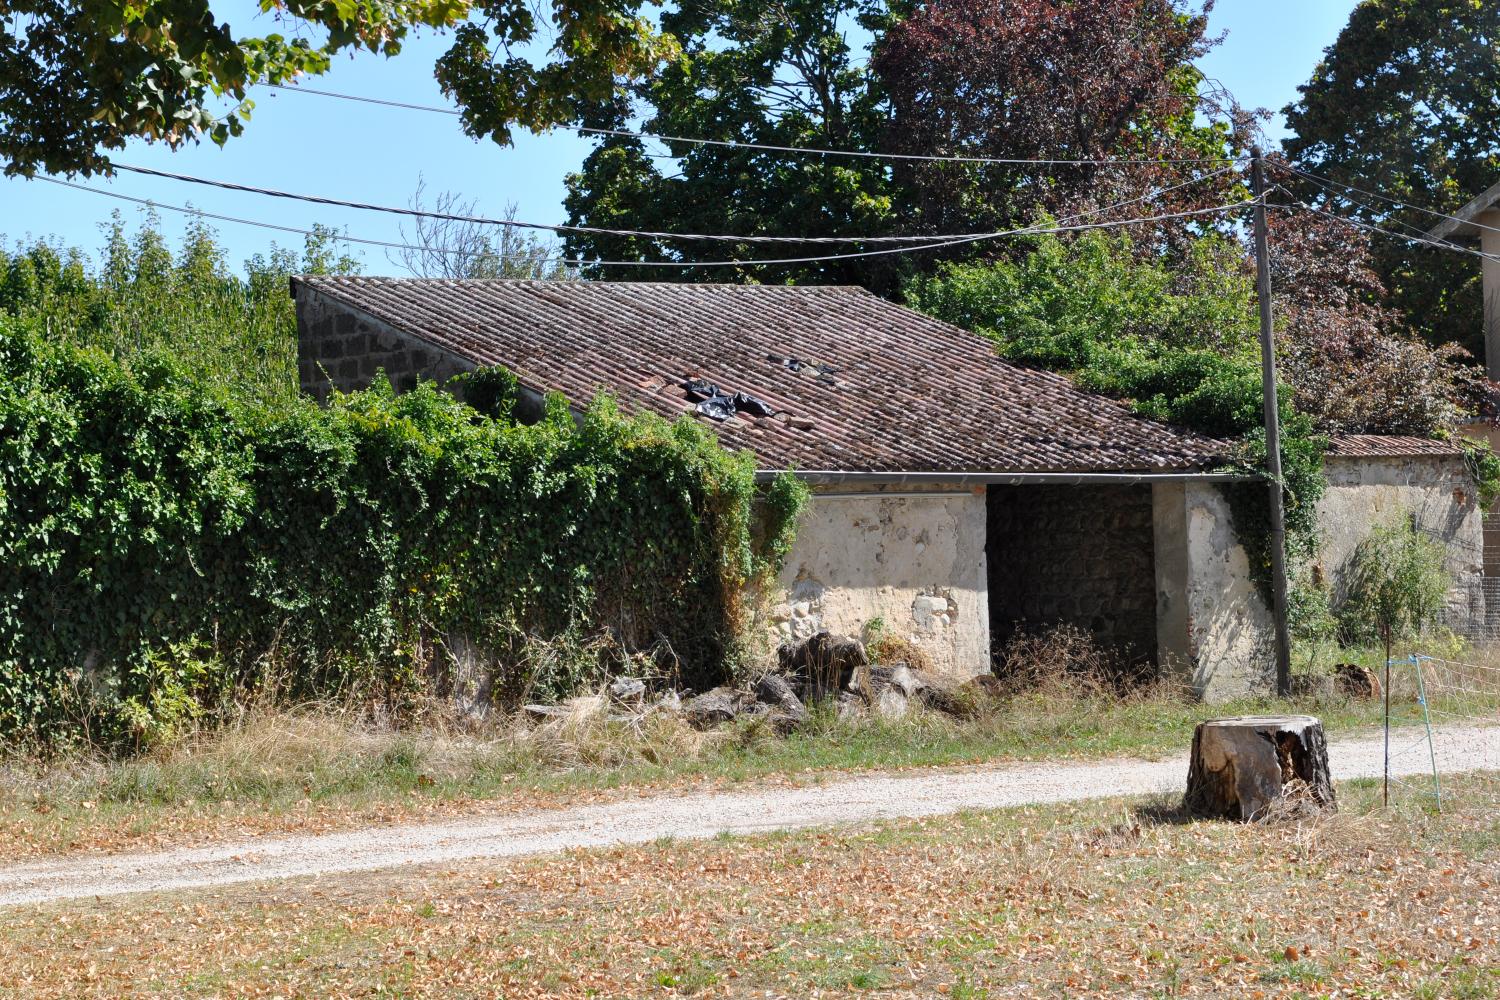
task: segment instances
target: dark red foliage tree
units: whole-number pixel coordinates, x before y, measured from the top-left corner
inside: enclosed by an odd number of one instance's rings
[[[1206,126],[1194,122],[1201,77],[1190,63],[1208,49],[1205,14],[1182,11],[1172,0],[930,0],[893,25],[877,47],[872,66],[889,98],[892,116],[886,144],[894,152],[1010,159],[1079,159],[1091,163],[1043,168],[1025,164],[904,163],[896,176],[909,189],[920,223],[931,231],[962,231],[1029,222],[1037,212],[1061,213],[1130,196],[1190,175],[1204,166],[1161,161],[1223,156],[1232,122]],[[1188,197],[1197,202],[1222,196],[1236,179],[1226,175],[1215,185],[1194,189]],[[1144,164],[1103,164],[1106,158],[1146,159]]]
[[[1293,388],[1295,405],[1327,432],[1408,434],[1425,435],[1490,414],[1494,387],[1467,352],[1454,343],[1434,348],[1407,328],[1404,314],[1390,306],[1366,232],[1340,220],[1298,209],[1281,209],[1270,213],[1272,284],[1281,340],[1279,346],[1283,378]]]

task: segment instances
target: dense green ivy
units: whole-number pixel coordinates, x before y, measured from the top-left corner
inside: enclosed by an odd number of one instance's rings
[[[163,728],[219,709],[235,693],[274,681],[287,698],[347,692],[400,707],[448,683],[454,659],[475,648],[497,669],[496,699],[560,692],[580,678],[555,670],[540,676],[520,647],[535,639],[608,630],[623,649],[653,649],[691,685],[715,681],[734,665],[744,594],[784,556],[807,489],[789,477],[757,488],[751,456],[726,452],[700,424],[623,417],[602,397],[578,418],[559,396],[549,400],[546,418],[530,426],[488,416],[429,384],[399,396],[386,385],[336,398],[327,410],[306,405],[251,406],[186,377],[164,356],[140,355],[127,368],[98,350],[44,344],[0,322],[0,736],[23,741],[149,739]],[[481,380],[498,402],[508,381],[501,375]]]
[[[1460,436],[1458,443],[1463,453],[1467,467],[1477,487],[1479,506],[1485,510],[1491,509],[1500,497],[1500,457],[1495,454],[1487,441]]]

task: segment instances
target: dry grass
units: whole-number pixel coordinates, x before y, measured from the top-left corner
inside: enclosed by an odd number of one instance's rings
[[[601,697],[572,699],[567,715],[535,724],[515,715],[485,727],[446,725],[436,713],[423,725],[402,730],[371,722],[367,714],[314,705],[291,711],[252,711],[233,723],[130,759],[84,754],[57,761],[14,760],[0,766],[0,859],[75,850],[120,850],[276,832],[316,832],[422,817],[539,807],[566,793],[573,802],[616,784],[607,777],[700,761],[731,734],[698,732],[671,715],[649,715],[629,723],[612,720]]]
[[[882,629],[867,642],[867,651],[873,663],[891,665],[904,662],[911,669],[919,672],[930,673],[934,670],[932,656],[905,636]]]
[[[1285,703],[1261,699],[1209,708],[1181,698],[1166,685],[1138,688],[1123,696],[1088,673],[1071,673],[1013,686],[1003,697],[972,695],[964,719],[920,710],[901,720],[840,721],[831,711],[816,711],[807,729],[783,740],[759,720],[704,734],[666,713],[622,718],[597,697],[574,699],[566,716],[537,724],[520,717],[495,718],[483,725],[447,726],[438,712],[423,726],[402,731],[371,721],[367,715],[318,705],[295,711],[253,711],[234,723],[174,746],[128,759],[85,756],[43,763],[23,759],[0,765],[0,858],[176,845],[270,833],[311,833],[403,820],[506,811],[590,801],[652,786],[716,786],[766,777],[809,783],[839,772],[1069,757],[1156,756],[1185,750],[1194,724],[1211,715],[1294,710],[1320,715],[1335,738],[1378,723],[1380,704],[1333,697]],[[1494,721],[1500,698],[1453,691],[1432,700],[1436,721],[1484,712]],[[1420,722],[1420,709],[1403,693],[1397,699],[1398,722]]]
[[[1163,698],[1184,699],[1188,694],[1183,681],[1159,674],[1149,662],[1100,645],[1089,632],[1074,626],[1065,625],[1050,628],[1018,632],[995,651],[995,671],[1007,692],[1043,692],[1062,697],[1093,697],[1116,696],[1142,700]]]
[[[713,785],[764,778],[810,783],[837,772],[1071,757],[1156,756],[1185,750],[1195,723],[1209,716],[1291,710],[1320,715],[1335,738],[1379,723],[1380,702],[1354,701],[1326,692],[1286,702],[1264,699],[1207,707],[1194,702],[1168,681],[1122,685],[1117,666],[1079,635],[1056,633],[1013,642],[1010,673],[989,692],[974,689],[948,706],[962,717],[918,710],[904,719],[839,720],[831,710],[816,711],[805,730],[783,740],[763,721],[752,720],[711,733],[698,732],[670,713],[622,713],[598,695],[572,699],[563,716],[538,723],[521,715],[459,721],[444,711],[424,712],[422,724],[400,729],[360,708],[322,705],[287,711],[264,704],[248,709],[236,722],[132,758],[82,755],[46,762],[23,759],[0,761],[0,859],[69,852],[134,849],[279,832],[311,833],[387,822],[575,803],[653,786]],[[1432,718],[1438,724],[1500,723],[1500,659],[1469,653],[1465,662],[1431,661],[1424,666]],[[1422,724],[1414,671],[1408,667],[1393,674],[1393,715],[1397,726]],[[894,645],[880,654],[889,663],[906,655]]]
[[[901,997],[1494,997],[1500,989],[1500,777],[1476,774],[1452,782],[1454,809],[1438,817],[1410,805],[1388,812],[1376,809],[1371,785],[1340,786],[1342,814],[1310,822],[1244,825],[1176,822],[1161,804],[1113,801],[895,822],[857,831],[830,831],[581,852],[525,862],[468,864],[458,870],[378,873],[344,878],[12,909],[0,952],[0,994],[20,997],[225,996],[644,997],[648,996]]]

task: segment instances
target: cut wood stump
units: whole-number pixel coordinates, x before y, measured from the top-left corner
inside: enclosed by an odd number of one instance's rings
[[[1273,810],[1334,811],[1337,807],[1330,776],[1326,741],[1320,719],[1309,716],[1249,716],[1200,722],[1195,731],[1184,807],[1193,816],[1247,821],[1261,819]]]

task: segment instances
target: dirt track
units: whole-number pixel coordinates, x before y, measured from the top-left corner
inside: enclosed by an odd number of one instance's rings
[[[192,849],[95,857],[71,857],[0,869],[0,906],[139,892],[173,890],[272,879],[316,880],[320,875],[644,842],[664,838],[709,838],[721,832],[744,834],[1101,797],[1180,791],[1186,775],[1186,756],[1157,761],[1121,759],[1083,763],[1033,763],[853,776],[813,786],[691,795],[659,794],[600,805],[543,811],[532,815],[475,818],[436,823],[381,827],[333,834],[256,840]],[[1500,769],[1500,728],[1453,728],[1438,732],[1438,768],[1447,772]],[[1383,760],[1380,738],[1333,740],[1329,754],[1335,779],[1379,776]],[[1402,794],[1420,794],[1430,766],[1425,742],[1418,731],[1405,730],[1392,734],[1393,772],[1415,786]]]

